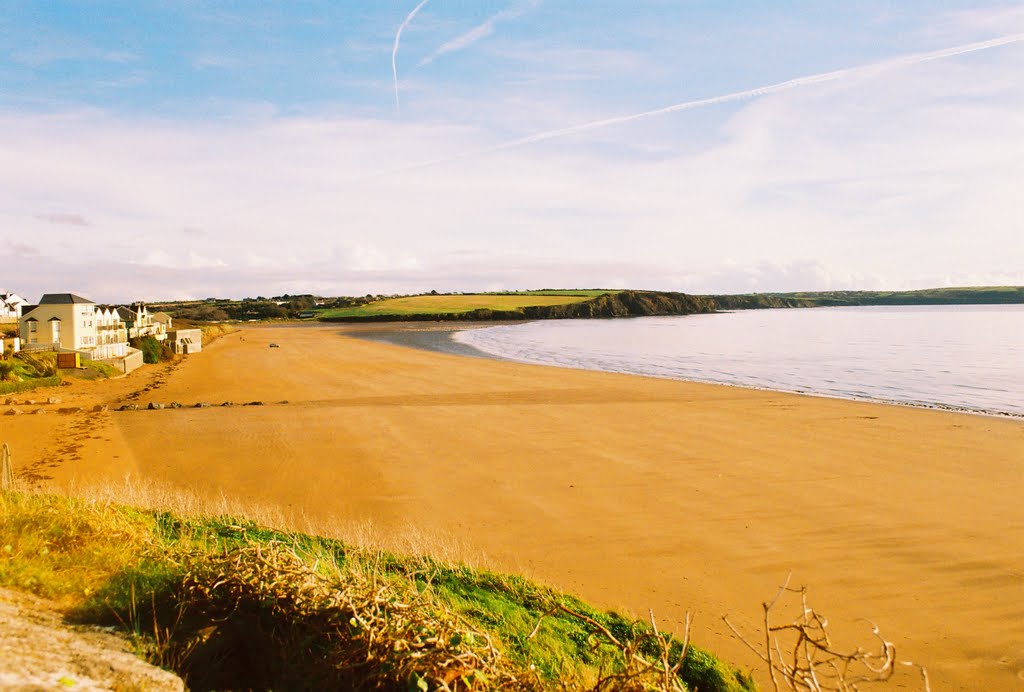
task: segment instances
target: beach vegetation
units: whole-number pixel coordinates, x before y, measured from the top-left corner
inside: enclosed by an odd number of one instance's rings
[[[596,689],[753,690],[755,684],[747,675],[682,639],[659,631],[655,623],[596,609],[578,599],[524,579],[423,557],[408,557],[308,534],[277,530],[238,516],[189,513],[185,504],[176,511],[137,508],[101,500],[20,491],[0,493],[0,584],[56,600],[76,622],[115,626],[128,634],[144,657],[181,674],[191,689],[258,688],[558,689],[587,687]]]
[[[103,379],[115,376],[120,373],[117,369],[107,364],[89,360],[83,361],[82,368],[61,370],[57,367],[56,353],[49,351],[22,351],[8,359],[0,360],[0,394],[10,394],[29,391],[39,388],[57,386],[66,378],[81,379]]]
[[[143,353],[143,361],[147,364],[156,364],[162,362],[173,360],[175,357],[173,350],[165,341],[161,341],[152,336],[147,336],[143,337],[136,337],[130,340],[130,346],[139,350]]]

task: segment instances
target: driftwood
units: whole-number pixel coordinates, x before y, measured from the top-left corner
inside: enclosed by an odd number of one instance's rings
[[[897,665],[895,645],[883,638],[876,624],[868,621],[877,649],[869,650],[859,647],[851,651],[841,651],[832,642],[828,632],[828,618],[808,606],[806,586],[790,587],[790,574],[772,600],[762,604],[764,612],[764,634],[763,649],[755,645],[746,637],[724,616],[725,623],[740,640],[766,664],[774,689],[778,692],[783,684],[789,690],[813,692],[845,692],[858,690],[861,684],[884,682],[890,679]],[[800,614],[790,622],[779,625],[772,623],[771,612],[785,594],[799,594]],[[925,692],[930,692],[928,675],[924,668],[908,661],[897,664],[920,669]]]

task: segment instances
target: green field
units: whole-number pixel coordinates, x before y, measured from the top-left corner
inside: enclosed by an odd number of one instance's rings
[[[575,290],[571,291],[535,291],[507,294],[424,295],[384,299],[362,305],[321,311],[318,317],[327,318],[393,315],[398,316],[466,313],[482,309],[504,311],[515,310],[528,307],[561,305],[582,302],[609,292],[602,290]]]

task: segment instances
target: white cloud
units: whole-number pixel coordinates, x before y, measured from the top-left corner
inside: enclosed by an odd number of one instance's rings
[[[480,109],[480,124],[418,124],[341,116],[293,117],[270,110],[227,122],[202,124],[121,117],[93,110],[53,114],[0,112],[0,256],[6,257],[4,284],[23,294],[72,289],[98,298],[271,294],[309,290],[351,294],[427,290],[478,290],[497,285],[509,288],[631,286],[713,292],[830,288],[907,288],[939,283],[1024,283],[1024,203],[1017,189],[1024,178],[1024,90],[1020,90],[1019,46],[966,57],[773,95],[719,110],[715,129],[693,126],[692,114],[683,113],[389,175],[372,174],[488,146],[522,131],[522,116],[502,101]],[[543,117],[578,123],[592,114],[571,111],[571,101],[552,99],[558,106]],[[64,213],[89,221],[88,229],[53,221]]]

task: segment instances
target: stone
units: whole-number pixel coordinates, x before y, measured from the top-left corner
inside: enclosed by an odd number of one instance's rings
[[[4,415],[11,416],[19,415],[23,415],[24,412],[18,409],[12,408],[11,408],[6,411]]]
[[[164,403],[150,402],[147,408],[150,410],[163,410],[165,407]]]
[[[23,593],[0,588],[0,677],[4,689],[31,690],[146,690],[152,692],[184,692],[184,683],[178,676],[151,665],[131,653],[131,644],[127,639],[102,628],[68,624],[61,615],[58,604]]]
[[[50,397],[46,400],[48,404],[56,404],[61,403],[61,399],[56,397]]]

